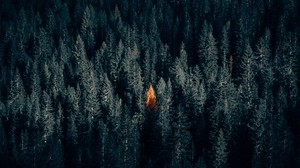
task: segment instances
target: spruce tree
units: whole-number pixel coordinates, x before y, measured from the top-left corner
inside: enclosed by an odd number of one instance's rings
[[[215,82],[217,76],[218,64],[217,66],[218,56],[218,50],[216,46],[217,43],[214,37],[212,25],[208,24],[205,20],[202,26],[201,31],[199,38],[198,50],[199,64],[202,71],[204,75],[204,78],[206,82],[206,85],[210,85],[211,83]]]

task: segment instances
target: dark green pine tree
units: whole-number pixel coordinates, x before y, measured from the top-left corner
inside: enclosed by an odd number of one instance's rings
[[[38,62],[36,61],[35,61],[32,66],[30,74],[30,91],[31,95],[34,95],[38,96],[42,95],[41,82],[39,74],[38,66]]]
[[[29,57],[26,50],[26,46],[28,42],[29,38],[31,34],[30,30],[30,26],[27,15],[27,10],[26,12],[23,8],[19,11],[19,15],[16,19],[16,20],[14,28],[15,33],[13,38],[12,40],[12,44],[11,55],[12,53],[11,67],[15,67],[16,66],[15,64],[16,62],[19,66],[20,65],[27,62],[27,59],[29,59]]]
[[[266,98],[272,95],[270,87],[271,88],[272,85],[274,80],[272,63],[270,45],[270,30],[266,30],[265,34],[260,38],[258,44],[256,45],[255,60],[255,72],[256,70],[255,79],[258,84],[258,93],[261,98]]]
[[[60,103],[58,103],[58,107],[53,107],[53,113],[54,121],[52,137],[49,140],[46,147],[45,148],[47,149],[49,157],[49,162],[48,166],[51,167],[64,167],[64,159],[62,139],[63,138],[62,131],[63,112]]]
[[[143,67],[143,76],[145,84],[149,84],[150,83],[151,71],[151,58],[149,49],[146,49],[145,54],[144,52]]]
[[[183,37],[183,41],[186,45],[187,49],[186,49],[188,53],[191,53],[192,51],[193,39],[192,34],[193,36],[193,32],[192,28],[193,30],[192,21],[188,10],[188,6],[187,4],[184,8],[184,20]]]
[[[103,111],[103,117],[108,119],[108,121],[113,120],[114,115],[115,117],[116,115],[116,110],[117,108],[114,103],[115,103],[114,93],[113,86],[106,73],[102,75],[104,76],[102,77],[101,78],[101,82],[102,84],[99,89],[100,93],[99,94],[101,106]],[[111,121],[113,122],[115,121]]]
[[[184,98],[185,108],[190,110],[192,116],[190,116],[193,121],[194,123],[197,117],[195,116],[199,116],[202,113],[204,112],[204,106],[207,96],[207,92],[205,89],[202,74],[199,69],[198,66],[196,66],[188,72],[185,84],[183,88]],[[192,119],[193,117],[195,120]]]
[[[54,50],[54,42],[52,36],[43,28],[39,28],[39,30],[37,34],[33,36],[35,37],[34,42],[34,47],[33,45],[34,52],[34,56],[33,60],[38,61],[39,64],[40,62],[42,66],[44,62],[45,63],[49,61],[47,60],[50,59]]]
[[[276,81],[285,91],[288,95],[288,101],[292,108],[294,108],[296,104],[297,98],[299,93],[297,85],[297,62],[299,62],[299,58],[300,50],[297,40],[297,38],[294,34],[290,33],[287,33],[285,37],[284,36],[281,42],[280,40],[276,50],[275,59],[275,75],[277,76]]]
[[[227,144],[226,148],[229,149],[231,148],[233,137],[237,135],[234,130],[237,128],[240,119],[237,113],[238,94],[236,89],[232,81],[230,73],[227,64],[222,63],[226,67],[220,67],[217,82],[217,86],[214,92],[214,99],[216,100],[213,106],[214,110],[209,114],[211,122],[211,128],[210,139],[212,140],[213,144],[217,143],[217,137],[218,139],[220,129],[222,129],[222,135],[226,144]],[[214,153],[217,151],[211,151]]]
[[[109,77],[115,85],[118,80],[120,73],[119,71],[120,67],[121,60],[123,56],[124,52],[124,45],[121,39],[120,40],[117,47],[116,46],[116,51],[114,55],[111,56],[114,57],[110,60],[109,65]]]
[[[29,147],[28,145],[29,137],[28,130],[24,129],[25,130],[22,130],[19,136],[20,136],[18,144],[18,161],[21,165],[22,164],[29,166],[30,164],[28,156],[29,152],[28,154],[29,149],[28,151]]]
[[[140,126],[139,117],[138,115],[134,115],[131,120],[130,125],[130,136],[131,140],[130,145],[130,153],[132,153],[132,155],[130,155],[130,159],[133,166],[136,167],[140,167],[141,150],[140,137]]]
[[[62,157],[63,157],[62,151],[62,147],[60,142],[55,134],[56,129],[55,126],[56,125],[55,121],[55,117],[53,103],[50,97],[44,90],[41,105],[42,106],[41,111],[41,119],[42,125],[39,126],[43,128],[43,133],[42,137],[43,143],[41,144],[42,152],[48,151],[46,155],[45,155],[40,159],[42,160],[41,165],[53,167],[53,166],[58,167],[62,167],[63,165]]]
[[[230,60],[228,58],[230,50],[229,32],[230,26],[231,24],[229,20],[223,27],[222,30],[222,35],[221,42],[219,62],[220,64],[221,62],[221,66],[225,67],[225,66],[229,67],[230,73],[232,70],[230,66],[228,66],[230,62],[226,60]]]
[[[239,121],[235,113],[236,113],[237,93],[232,82],[227,64],[223,63],[224,67],[220,67],[217,80],[217,86],[212,93],[212,98],[213,102],[209,109],[211,109],[208,115],[209,119],[210,126],[209,139],[212,146],[210,153],[211,166],[216,167],[227,167],[228,154],[230,146],[229,144],[232,140],[233,128]]]
[[[169,79],[167,84],[162,77],[159,79],[157,86],[157,100],[160,104],[159,105],[159,115],[158,124],[160,128],[161,131],[162,143],[167,145],[168,141],[167,140],[171,137],[169,137],[171,134],[171,116],[169,116],[173,113],[171,112],[172,108],[172,89],[171,82]]]
[[[63,69],[63,64],[58,62],[57,61],[55,57],[53,57],[50,64],[52,68],[50,69],[52,72],[50,76],[49,87],[50,95],[54,100],[53,99],[54,106],[56,106],[58,105],[58,101],[61,100],[62,97],[65,92],[65,86],[63,73],[64,67]]]
[[[213,167],[220,168],[226,168],[227,166],[228,153],[227,148],[227,144],[226,139],[225,137],[222,129],[221,128],[218,132],[216,141],[213,145],[214,156],[213,163]]]
[[[50,97],[44,90],[41,105],[41,120],[42,124],[41,126],[43,129],[43,137],[44,143],[48,143],[46,142],[50,139],[52,139],[52,137],[54,130],[55,119],[53,113],[53,105]]]
[[[273,151],[272,160],[271,164],[274,165],[281,167],[288,167],[294,165],[297,158],[294,157],[295,150],[294,145],[292,140],[294,136],[289,128],[288,123],[288,121],[285,116],[287,114],[289,106],[289,97],[287,92],[281,86],[279,89],[277,98],[275,102],[275,110],[273,116],[274,123],[273,124],[273,136],[272,143]]]
[[[79,89],[81,90],[80,101],[82,103],[80,107],[80,111],[77,116],[80,116],[79,119],[78,129],[79,133],[79,153],[81,161],[81,166],[92,166],[92,150],[90,144],[93,142],[94,136],[93,132],[94,124],[97,123],[97,119],[101,116],[100,103],[98,99],[99,91],[99,87],[97,84],[99,80],[97,76],[92,63],[88,60],[85,49],[84,43],[79,35],[76,41],[74,53],[76,61],[76,67],[78,78]]]
[[[29,159],[31,165],[39,166],[40,162],[40,156],[42,148],[43,142],[44,144],[43,137],[43,128],[41,107],[40,100],[40,96],[42,96],[43,95],[38,95],[37,92],[33,91],[30,96],[30,106],[28,102],[27,105],[29,108],[27,107],[28,112],[29,116],[29,142],[28,141],[29,145],[28,144],[29,149],[29,153],[28,153],[30,160]]]
[[[40,79],[41,85],[41,89],[47,91],[45,92],[50,93],[50,78],[52,74],[51,69],[51,65],[49,68],[49,64],[45,62],[45,64],[44,62],[41,68],[42,68],[42,69],[40,73]]]
[[[190,70],[187,75],[187,79],[185,85],[183,89],[183,98],[178,98],[184,102],[184,108],[188,116],[188,119],[191,123],[192,145],[192,158],[194,162],[197,158],[197,156],[202,154],[202,149],[203,149],[208,138],[206,129],[207,127],[207,114],[205,109],[205,105],[208,97],[207,91],[205,88],[205,83],[204,85],[202,74],[200,70],[197,65],[194,68],[190,69]]]
[[[191,167],[192,156],[191,155],[191,145],[192,147],[191,138],[192,138],[189,130],[191,125],[191,124],[188,119],[187,113],[184,111],[183,106],[179,104],[177,107],[175,117],[173,128],[174,130],[173,138],[174,144],[172,154],[172,159],[171,163],[172,167]]]
[[[57,61],[60,63],[67,63],[69,60],[71,55],[71,51],[70,50],[69,45],[67,45],[67,39],[64,39],[60,38],[59,41],[58,50],[57,48],[58,52]]]
[[[3,116],[5,117],[7,122],[9,122],[9,127],[7,127],[8,139],[9,143],[7,144],[8,146],[9,153],[6,154],[12,159],[9,161],[14,161],[12,162],[11,162],[13,166],[17,166],[19,164],[20,152],[18,148],[19,144],[19,138],[18,140],[19,133],[16,131],[22,127],[22,125],[19,119],[21,118],[20,116],[24,113],[25,107],[26,98],[25,91],[22,79],[18,69],[16,69],[13,74],[10,81],[10,88],[8,94],[7,103],[6,108],[7,106],[7,113]]]
[[[94,6],[88,5],[85,9],[83,13],[82,19],[81,28],[80,28],[82,36],[87,48],[87,52],[90,53],[92,49],[94,49],[95,42],[95,38],[94,34],[96,29],[95,11],[93,7]]]
[[[253,50],[248,42],[246,45],[246,49],[244,52],[242,63],[241,67],[242,67],[243,71],[241,75],[242,78],[240,79],[241,83],[238,89],[238,96],[237,110],[238,114],[237,115],[237,119],[239,123],[239,127],[237,131],[240,132],[238,136],[235,136],[239,147],[235,146],[234,147],[237,151],[235,152],[243,152],[242,156],[243,164],[251,164],[251,159],[253,154],[251,137],[250,128],[247,126],[250,122],[253,117],[255,109],[259,99],[258,96],[257,84],[255,80],[255,72],[256,74],[255,68],[256,64]]]
[[[32,106],[32,102],[30,96],[27,96],[26,99],[25,109],[26,115],[26,123],[23,125],[25,125],[24,136],[23,138],[28,138],[26,146],[24,153],[26,153],[24,157],[23,155],[23,158],[27,158],[23,160],[26,160],[28,162],[32,161],[31,160],[31,154],[32,154],[30,149],[31,149],[29,145],[30,145],[30,134],[32,129],[33,121]]]
[[[82,77],[84,78],[82,81],[83,85],[82,96],[82,104],[84,112],[84,113],[86,116],[90,116],[93,121],[93,118],[97,118],[101,117],[100,103],[98,99],[99,93],[99,86],[97,85],[99,80],[98,79],[92,66],[90,62],[91,69],[90,67],[89,69],[88,76]]]
[[[54,134],[56,139],[57,137],[57,140],[61,142],[63,137],[63,126],[64,122],[63,124],[65,118],[64,117],[64,113],[63,108],[60,102],[59,102],[57,107],[54,109],[57,111],[54,116],[55,118],[55,125]]]
[[[71,23],[70,13],[69,8],[67,3],[62,3],[64,4],[60,4],[59,7],[60,11],[59,9],[58,15],[61,16],[56,18],[57,19],[58,35],[56,36],[64,38],[65,37],[69,36],[69,30],[68,28],[70,27]]]
[[[105,71],[105,73],[108,67],[108,59],[107,61],[109,55],[106,54],[108,54],[108,50],[106,42],[103,42],[101,45],[100,49],[96,51],[95,57],[93,58],[92,58],[94,66],[96,70],[97,74],[98,77],[102,75],[103,71]]]
[[[255,75],[255,67],[256,63],[255,60],[254,53],[249,43],[247,43],[245,52],[244,52],[242,64],[241,66],[243,67],[242,79],[241,80],[242,82],[240,86],[239,91],[241,95],[241,101],[242,101],[244,105],[243,109],[244,109],[246,113],[245,112],[246,115],[250,112],[254,110],[256,102],[257,96],[257,85],[254,79]]]
[[[188,55],[185,49],[185,44],[182,42],[180,46],[179,57],[181,63],[183,67],[183,69],[186,73],[188,70]]]
[[[234,53],[232,56],[232,63],[233,61],[232,70],[232,74],[235,84],[240,84],[242,76],[243,69],[242,65],[242,61],[244,56],[244,52],[247,50],[247,46],[249,42],[250,44],[250,40],[246,40],[249,39],[248,32],[249,31],[244,22],[245,22],[243,16],[241,16],[238,19],[236,26],[234,30],[236,41],[234,49],[235,52]],[[239,10],[238,13],[240,12]]]
[[[128,108],[129,107],[124,106],[122,112],[121,111],[120,122],[120,126],[118,132],[119,137],[121,141],[120,140],[121,146],[118,162],[120,167],[138,167],[139,162],[139,158],[138,158],[140,154],[139,151],[139,142],[137,122],[130,116],[130,112]]]
[[[174,66],[172,70],[172,77],[174,81],[174,87],[177,88],[184,88],[186,80],[186,75],[187,71],[185,71],[186,62],[184,63],[181,62],[180,58],[176,58],[174,62]]]
[[[16,70],[13,74],[12,78],[10,82],[10,87],[7,101],[8,117],[10,118],[11,122],[15,122],[11,120],[13,119],[18,115],[23,113],[25,102],[25,91],[22,79],[21,80],[21,75],[18,69],[16,69]],[[16,124],[18,123],[14,123],[12,124]]]
[[[64,135],[65,145],[65,153],[70,153],[64,157],[66,167],[76,167],[81,164],[80,163],[78,152],[79,138],[78,140],[79,136],[78,134],[80,133],[78,127],[82,127],[84,123],[84,117],[81,111],[80,110],[80,91],[78,86],[78,90],[76,90],[72,87],[68,87],[67,89],[66,104],[66,116],[65,120],[66,124],[66,131]]]
[[[159,61],[157,63],[157,67],[156,72],[157,70],[157,76],[158,76],[162,77],[166,79],[168,76],[170,70],[169,68],[171,64],[172,59],[168,57],[170,57],[169,50],[168,52],[169,48],[167,44],[160,44],[159,47],[158,52],[159,56],[158,54]],[[146,83],[145,80],[144,82]],[[144,64],[143,66],[145,66]]]
[[[71,113],[72,114],[69,114],[67,121],[67,128],[65,140],[66,140],[66,147],[65,152],[69,153],[69,155],[67,155],[64,157],[65,161],[65,165],[68,166],[77,167],[81,164],[79,159],[78,150],[78,128],[77,130],[75,115]]]
[[[248,125],[251,131],[254,150],[252,160],[252,166],[255,167],[261,167],[268,166],[264,163],[266,163],[266,157],[268,157],[268,154],[266,150],[267,143],[266,145],[267,139],[265,138],[267,138],[266,134],[267,132],[266,127],[267,113],[268,113],[266,101],[265,99],[261,99],[259,104],[257,108],[256,108],[250,123]]]
[[[142,76],[142,72],[140,66],[136,61],[133,65],[133,66],[128,78],[129,82],[130,92],[131,92],[133,97],[132,98],[131,105],[132,113],[138,114],[142,114],[145,110],[144,101],[144,84]]]
[[[218,50],[216,46],[216,41],[213,35],[213,30],[212,25],[208,24],[205,20],[202,26],[200,35],[199,39],[198,50],[199,63],[200,67],[203,72],[205,81],[207,86],[211,86],[209,85],[216,81],[218,66],[217,62],[218,60]]]
[[[97,144],[97,154],[98,158],[96,162],[98,162],[98,166],[100,167],[102,166],[104,167],[108,165],[109,157],[109,152],[108,154],[109,145],[108,147],[109,142],[108,135],[108,130],[107,125],[102,121],[104,120],[100,120],[98,124],[98,126],[99,134],[98,132],[99,138]]]
[[[52,102],[49,95],[44,90],[42,96],[40,101],[39,98],[35,98],[35,94],[34,92],[31,96],[32,102],[32,111],[34,122],[33,121],[33,126],[31,130],[32,132],[29,143],[32,150],[31,152],[32,154],[32,164],[38,166],[50,166],[53,162],[52,158],[54,153],[50,152],[50,151],[53,138],[54,124],[53,109]],[[49,151],[46,153],[44,152]],[[42,155],[40,154],[45,153]]]
[[[88,59],[87,58],[85,47],[84,43],[81,37],[81,36],[78,35],[76,40],[74,48],[72,60],[73,58],[75,62],[74,69],[75,73],[77,76],[77,82],[81,81],[80,86],[83,87],[84,87],[83,85],[85,81],[84,81],[89,75],[89,69],[87,68],[90,68]]]
[[[144,82],[143,84],[142,72],[141,68],[137,61],[136,60],[132,62],[131,65],[130,69],[128,73],[128,87],[131,92],[137,96],[140,95],[141,97],[142,94],[143,88]],[[141,98],[140,96],[140,100]]]
[[[47,12],[46,25],[46,30],[51,36],[55,36],[57,34],[55,34],[57,31],[57,25],[55,16],[52,10],[50,9],[49,8]]]
[[[163,78],[160,78],[157,85],[157,102],[159,102],[158,112],[159,114],[157,123],[159,128],[161,140],[161,144],[162,146],[160,150],[161,155],[163,156],[162,159],[166,165],[170,164],[169,162],[171,159],[171,153],[172,145],[171,141],[172,137],[172,117],[171,115],[173,114],[172,107],[173,99],[172,94],[172,88],[170,78],[167,83],[165,82]]]

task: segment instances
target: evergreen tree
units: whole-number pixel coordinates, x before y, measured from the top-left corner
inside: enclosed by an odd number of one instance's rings
[[[239,91],[241,94],[242,98],[245,103],[245,105],[244,103],[245,108],[248,112],[254,109],[256,101],[255,103],[255,101],[257,93],[257,87],[256,83],[254,79],[255,73],[254,69],[255,67],[254,53],[249,43],[248,42],[244,55],[242,65],[244,71],[242,74],[242,79],[241,90]]]
[[[70,114],[67,121],[67,125],[66,140],[66,151],[71,154],[65,156],[65,165],[67,166],[71,166],[78,167],[80,163],[79,157],[78,154],[78,132],[76,124],[76,122],[74,114]]]
[[[214,153],[215,151],[214,156],[213,167],[227,167],[227,160],[228,156],[227,149],[226,141],[224,136],[223,131],[224,130],[220,129],[218,135],[217,140],[213,147]]]
[[[82,36],[85,42],[87,49],[88,53],[89,52],[94,48],[95,40],[94,34],[95,32],[96,27],[95,20],[95,12],[93,6],[89,6],[91,5],[87,6],[86,7],[83,13],[82,19],[81,30]]]
[[[230,51],[229,33],[230,26],[230,23],[229,21],[223,26],[222,33],[221,43],[220,52],[220,61],[218,62],[221,62],[223,67],[228,66],[228,55]]]
[[[34,60],[37,61],[39,62],[37,63],[43,63],[47,62],[48,59],[51,58],[52,52],[53,52],[54,44],[53,39],[49,33],[43,28],[40,28],[38,32],[35,36],[37,36],[33,39],[35,39],[34,44]]]
[[[84,87],[82,91],[82,105],[84,112],[85,116],[90,115],[91,115],[92,119],[101,116],[100,104],[98,100],[98,95],[99,89],[97,84],[98,82],[98,80],[93,69],[90,69],[89,72],[88,76],[85,76],[83,81],[81,82],[85,82],[83,84]]]
[[[136,125],[137,123],[131,122],[133,121],[130,116],[130,114],[127,107],[123,107],[124,111],[121,112],[120,121],[121,119],[120,126],[120,134],[119,134],[121,141],[121,150],[119,162],[119,166],[124,167],[136,167],[138,166],[139,146],[138,142],[139,138],[136,133],[131,131],[138,131]]]
[[[55,60],[55,58],[52,58],[51,66],[54,67],[50,70],[52,70],[51,77],[50,75],[49,88],[51,90],[49,90],[51,94],[50,95],[56,100],[60,99],[64,93],[65,91],[64,75],[63,73],[64,67],[63,69],[63,64],[60,63]],[[57,101],[54,102],[54,103],[56,107]]]
[[[255,110],[253,118],[251,122],[248,126],[254,134],[252,136],[253,143],[254,149],[254,154],[252,159],[252,163],[253,167],[263,167],[265,162],[264,159],[268,154],[264,152],[266,152],[264,147],[266,146],[266,128],[265,124],[267,112],[268,112],[267,109],[266,101],[264,100],[260,100],[260,105],[259,103],[258,109]]]
[[[288,93],[285,92],[283,88],[279,88],[277,100],[275,104],[275,114],[273,117],[275,121],[273,126],[274,132],[273,131],[274,137],[278,137],[272,141],[274,148],[273,159],[271,164],[278,166],[283,166],[287,165],[288,166],[293,164],[293,155],[294,151],[293,145],[291,139],[293,136],[290,129],[288,129],[287,122],[287,121],[284,116],[289,105],[288,99]]]
[[[107,164],[105,164],[107,152],[106,153],[107,147],[106,149],[107,141],[107,128],[105,124],[104,125],[103,120],[100,120],[98,125],[99,135],[99,141],[97,143],[97,152],[98,150],[97,156],[99,156],[99,161],[98,165],[100,166],[104,166]]]
[[[179,58],[185,72],[189,71],[188,70],[188,57],[187,53],[185,49],[185,44],[183,43],[181,43],[180,49],[179,53],[180,51],[180,56]]]
[[[41,104],[42,106],[41,113],[42,117],[41,119],[42,125],[41,125],[43,129],[43,139],[46,144],[48,140],[48,139],[53,137],[52,136],[54,131],[55,118],[54,120],[53,109],[54,111],[53,107],[52,102],[49,95],[48,95],[44,90]]]
[[[119,73],[119,71],[121,59],[123,57],[124,51],[124,45],[122,41],[123,40],[120,40],[117,47],[116,48],[116,53],[112,56],[114,57],[110,60],[110,64],[109,68],[110,67],[109,75],[110,79],[114,82],[112,83],[116,83],[118,79],[120,71]]]
[[[73,56],[74,54],[73,59],[75,59],[75,65],[74,70],[77,76],[78,80],[82,81],[81,85],[84,84],[85,77],[86,78],[87,78],[89,71],[89,65],[87,57],[85,48],[84,43],[81,37],[78,34],[76,41]]]
[[[56,34],[57,22],[56,24],[56,19],[54,15],[52,10],[50,8],[47,12],[47,22],[46,27],[47,33],[48,31],[50,35],[54,35],[55,32]]]
[[[243,144],[238,151],[243,152],[243,163],[251,164],[250,159],[252,156],[252,150],[247,148],[252,145],[252,143],[250,138],[251,136],[250,131],[248,126],[247,128],[247,126],[251,120],[252,117],[255,110],[255,108],[258,103],[258,95],[257,84],[255,80],[254,81],[255,73],[254,69],[255,67],[254,54],[251,47],[249,43],[248,43],[245,51],[243,57],[242,65],[243,69],[242,78],[241,80],[242,82],[238,90],[239,97],[239,101],[237,109],[239,113],[237,117],[238,117],[238,121],[240,122],[240,126],[239,131],[243,132],[243,136],[237,136],[241,139],[237,139],[243,142]],[[246,151],[244,150],[249,149]]]
[[[216,45],[216,41],[213,35],[213,30],[212,26],[205,21],[204,22],[201,29],[201,33],[199,39],[198,49],[199,63],[201,69],[202,69],[207,86],[208,85],[209,85],[216,80],[218,67],[217,63],[218,59],[218,51]]]
[[[181,105],[178,106],[176,110],[176,114],[174,126],[174,133],[173,137],[174,145],[172,155],[172,167],[189,167],[191,163],[192,156],[191,155],[191,135],[189,131],[190,127],[190,123],[188,120],[187,114],[186,114]]]
[[[143,68],[143,76],[145,83],[150,83],[151,71],[151,63],[149,49],[146,49],[144,56],[143,65],[144,65]]]
[[[299,47],[297,44],[297,39],[293,34],[289,33],[288,33],[286,37],[281,41],[278,44],[275,56],[275,63],[276,67],[275,74],[278,75],[277,82],[281,86],[285,89],[288,94],[292,107],[294,107],[296,102],[296,97],[298,97],[298,89],[296,79],[297,81],[296,72],[296,65],[299,58]]]
[[[168,141],[167,140],[171,137],[169,137],[171,134],[171,116],[172,94],[172,89],[170,80],[169,79],[167,84],[162,77],[160,79],[157,86],[157,90],[158,102],[160,102],[159,107],[159,119],[158,123],[161,131],[162,143],[165,145],[167,145]]]
[[[20,74],[18,69],[17,68],[10,82],[10,87],[7,104],[8,114],[10,118],[11,119],[15,118],[18,115],[23,113],[25,101],[25,91],[22,79],[21,78],[21,74]],[[16,124],[18,123],[13,123]]]
[[[115,115],[114,104],[114,100],[113,93],[114,95],[113,88],[113,87],[110,80],[108,79],[107,74],[104,74],[103,78],[101,82],[102,82],[102,86],[100,88],[100,94],[101,105],[103,109],[103,115],[109,118]]]
[[[50,81],[51,73],[48,63],[44,63],[42,68],[42,72],[40,74],[41,84],[41,88],[42,90],[46,90],[47,93],[51,92],[50,91]]]
[[[175,82],[175,86],[176,88],[180,88],[184,87],[186,80],[186,74],[187,72],[185,71],[183,63],[181,62],[179,58],[176,58],[173,69],[173,73],[175,80],[174,78]]]
[[[164,165],[168,165],[171,158],[171,154],[172,144],[171,140],[172,138],[172,116],[173,112],[172,107],[172,88],[170,78],[167,83],[165,82],[163,78],[160,78],[160,79],[157,86],[157,101],[159,102],[158,113],[158,119],[157,123],[159,128],[161,141],[161,146],[160,153],[162,156],[162,160],[164,161]]]
[[[259,86],[259,95],[262,97],[271,96],[270,89],[274,80],[273,73],[272,63],[270,45],[270,31],[268,30],[267,29],[264,36],[260,38],[259,42],[256,47],[257,50],[255,54],[255,70],[256,72],[255,77],[257,82]]]

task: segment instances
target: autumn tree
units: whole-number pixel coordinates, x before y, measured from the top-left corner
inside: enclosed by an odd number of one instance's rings
[[[152,86],[153,85],[150,85],[146,95],[146,104],[147,110],[151,111],[155,111],[156,110],[158,106],[156,102],[156,97],[155,92]]]

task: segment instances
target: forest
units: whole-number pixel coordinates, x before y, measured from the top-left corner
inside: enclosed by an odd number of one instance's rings
[[[23,167],[71,167],[109,167],[132,168],[137,167],[154,168],[251,168],[296,168],[300,166],[300,0],[101,0],[0,0],[0,167],[4,168]]]

